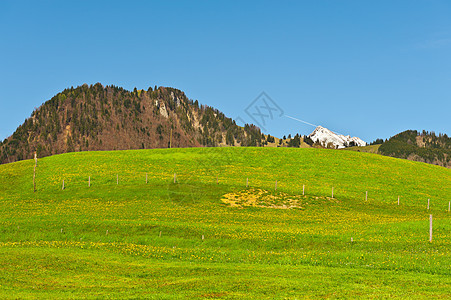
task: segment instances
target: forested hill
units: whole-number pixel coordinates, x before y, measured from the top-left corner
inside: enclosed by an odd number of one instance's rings
[[[379,148],[379,153],[384,155],[435,164],[449,168],[451,167],[451,138],[444,134],[437,135],[433,132],[422,131],[421,133],[415,130],[408,130],[391,137],[389,140],[384,142]]]
[[[90,86],[86,85],[67,89],[59,93],[32,112],[31,116],[8,138],[0,143],[0,164],[31,158],[36,150],[38,157],[68,152],[92,150],[110,150],[177,147],[219,146],[224,145],[259,146],[262,141],[262,135],[259,128],[253,125],[237,126],[235,122],[216,109],[203,105],[199,106],[198,101],[189,100],[182,91],[173,88],[165,87],[143,90],[128,91],[116,86],[103,86],[99,83]]]

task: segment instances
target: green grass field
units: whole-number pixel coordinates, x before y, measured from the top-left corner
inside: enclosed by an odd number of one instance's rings
[[[380,144],[375,144],[377,145],[360,146],[356,146],[345,148],[344,149],[344,150],[348,150],[360,152],[372,153],[377,154],[380,146],[382,145]]]
[[[338,298],[446,298],[451,295],[451,215],[448,211],[451,188],[451,169],[361,152],[316,149],[272,148],[193,148],[73,153],[39,159],[36,178],[37,192],[33,193],[33,161],[29,160],[0,166],[0,298],[139,298],[172,299],[214,298],[227,299],[253,298],[261,299]],[[429,217],[432,213],[434,226],[433,241],[429,243]]]

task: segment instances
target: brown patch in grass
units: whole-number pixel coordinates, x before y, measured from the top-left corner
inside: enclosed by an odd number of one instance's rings
[[[226,204],[230,205],[232,207],[244,208],[245,207],[258,207],[278,209],[304,209],[307,204],[316,204],[322,202],[337,202],[337,200],[329,197],[319,197],[308,195],[292,195],[282,192],[270,192],[266,190],[255,188],[250,188],[235,192],[228,193],[222,196],[221,201]]]

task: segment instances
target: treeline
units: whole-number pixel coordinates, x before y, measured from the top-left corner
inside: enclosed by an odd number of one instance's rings
[[[54,96],[32,112],[31,116],[8,138],[0,142],[0,163],[4,163],[31,158],[36,150],[38,157],[68,152],[91,150],[105,150],[176,147],[218,146],[222,145],[239,146],[262,146],[262,134],[259,128],[253,125],[238,126],[235,122],[216,109],[187,98],[183,92],[177,89],[168,87],[149,87],[146,91],[135,88],[132,92],[113,85],[105,87],[98,83],[93,85],[86,85],[68,88]]]
[[[278,142],[277,146],[280,147],[288,147],[299,148],[304,143],[310,146],[320,147],[323,148],[327,148],[327,145],[322,144],[318,141],[314,142],[312,139],[307,136],[303,136],[298,133],[292,137],[290,133],[287,138],[287,136],[283,136],[282,138],[278,140]],[[276,141],[275,137],[268,134],[267,136],[263,135],[262,136],[262,140],[264,141],[261,143],[265,146],[269,144],[270,143],[275,143]]]
[[[451,161],[451,138],[444,134],[439,134],[437,135],[433,132],[429,132],[425,131],[419,132],[415,130],[407,130],[392,137],[387,141],[384,142],[379,148],[379,153],[385,155],[395,157],[415,160],[447,167],[451,166],[450,159]]]

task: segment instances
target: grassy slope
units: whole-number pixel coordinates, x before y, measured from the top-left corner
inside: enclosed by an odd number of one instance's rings
[[[360,152],[372,153],[377,154],[378,152],[378,150],[381,145],[379,144],[375,145],[361,146],[356,146],[352,147],[344,148],[344,150],[350,150]]]
[[[32,193],[32,160],[0,166],[0,297],[127,297],[184,298],[203,297],[236,298],[247,297],[262,298],[358,296],[427,297],[448,295],[451,288],[450,215],[447,210],[451,186],[451,171],[441,167],[365,153],[316,149],[268,148],[196,148],[77,153],[65,154],[39,160],[37,171],[37,193]],[[278,191],[300,195],[304,184],[307,195],[302,209],[283,210],[251,207],[242,209],[229,207],[220,201],[223,194],[244,189],[247,176],[250,186],[273,190],[278,179]],[[434,243],[428,243],[428,215],[434,214]],[[432,200],[430,212],[425,209],[428,197]],[[177,173],[178,184],[172,183],[173,173]],[[333,187],[336,200],[328,198]],[[397,195],[401,195],[401,206],[396,205]],[[60,190],[64,178],[66,190]],[[93,185],[88,189],[88,176]],[[145,184],[145,172],[150,183]],[[115,183],[119,173],[119,186]],[[369,196],[365,202],[365,190]]]

